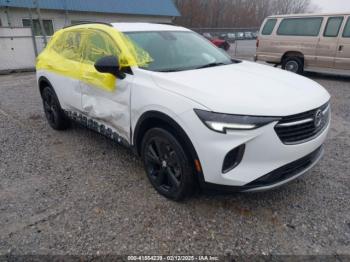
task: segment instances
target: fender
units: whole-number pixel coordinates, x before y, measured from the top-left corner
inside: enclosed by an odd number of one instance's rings
[[[192,161],[199,179],[200,183],[204,182],[204,176],[202,172],[199,159],[196,151],[190,139],[182,127],[174,120],[169,116],[161,112],[157,111],[148,111],[143,113],[138,120],[134,130],[133,139],[132,138],[134,151],[139,157],[141,154],[141,147],[142,139],[144,135],[150,128],[157,127],[164,127],[176,137],[184,148],[186,152],[189,152],[189,156]],[[195,163],[199,163],[199,166]]]

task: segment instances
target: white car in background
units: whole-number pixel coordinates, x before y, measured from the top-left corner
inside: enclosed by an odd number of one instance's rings
[[[37,77],[47,119],[52,128],[60,130],[67,128],[71,119],[135,150],[138,155],[142,157],[148,178],[157,191],[168,198],[179,200],[190,194],[197,183],[205,187],[244,191],[257,191],[271,189],[295,179],[315,165],[322,155],[322,147],[329,128],[330,116],[330,96],[326,90],[315,82],[301,76],[259,64],[243,61],[234,60],[201,36],[183,27],[167,25],[142,23],[115,23],[111,25],[86,24],[69,27],[58,32],[37,61]],[[122,66],[125,60],[117,35],[121,31],[139,52],[146,52],[151,58],[147,64]]]

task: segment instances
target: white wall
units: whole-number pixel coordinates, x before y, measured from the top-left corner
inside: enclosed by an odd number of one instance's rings
[[[35,59],[34,47],[31,30],[28,28],[0,28],[0,56],[1,60],[0,67],[0,71],[6,70],[29,69],[34,67]]]

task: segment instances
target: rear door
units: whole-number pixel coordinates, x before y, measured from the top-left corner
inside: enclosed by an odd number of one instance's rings
[[[130,142],[130,100],[133,78],[132,74],[126,74],[126,78],[122,80],[117,78],[111,74],[101,73],[96,70],[94,66],[95,62],[99,59],[106,56],[120,56],[121,52],[117,44],[109,34],[99,29],[88,29],[86,33],[84,42],[82,64],[82,79],[81,83],[82,97],[81,99],[83,112],[89,120],[94,120],[99,124],[98,131],[107,135],[112,135],[114,139],[120,136],[128,142]]]
[[[49,79],[54,88],[63,109],[76,112],[81,110],[81,94],[79,77],[81,73],[81,31],[77,30],[63,32],[53,44],[50,49],[40,54],[39,59],[45,62],[41,65],[45,71],[44,75]]]
[[[336,53],[337,55],[338,42],[340,31],[344,20],[344,16],[334,16],[328,18],[322,34],[320,34],[320,37],[316,52],[316,66],[326,68],[334,68]]]
[[[338,69],[346,70],[350,70],[350,17],[348,16],[342,33],[339,39],[337,51],[335,61],[335,68]]]

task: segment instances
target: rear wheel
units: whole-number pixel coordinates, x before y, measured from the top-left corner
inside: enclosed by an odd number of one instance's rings
[[[143,139],[141,151],[146,173],[151,183],[158,192],[168,198],[178,201],[183,199],[191,194],[194,188],[194,179],[193,170],[189,159],[182,146],[172,134],[165,130],[160,128],[153,128],[146,133]]]
[[[282,64],[282,69],[284,69],[284,70],[299,74],[303,74],[304,70],[304,65],[303,61],[300,57],[296,57],[287,57],[283,59]]]
[[[44,110],[46,118],[49,124],[53,129],[58,130],[64,130],[68,128],[70,123],[69,119],[66,117],[60,105],[57,97],[54,91],[49,87],[45,87],[42,92],[42,97]]]

